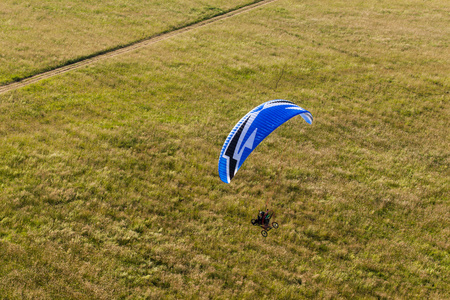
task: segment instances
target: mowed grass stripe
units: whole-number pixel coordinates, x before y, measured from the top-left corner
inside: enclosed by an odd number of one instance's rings
[[[179,28],[172,31],[161,33],[141,41],[135,42],[121,48],[103,51],[80,59],[79,61],[74,62],[70,62],[66,65],[59,67],[52,70],[35,75],[13,83],[2,86],[0,86],[0,94],[15,90],[48,78],[83,67],[94,63],[98,61],[106,59],[132,51],[158,42],[212,23],[229,18],[270,3],[277,0],[263,0],[235,9],[223,14],[218,15],[214,17]]]

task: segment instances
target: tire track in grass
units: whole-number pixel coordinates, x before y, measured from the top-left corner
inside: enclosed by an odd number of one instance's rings
[[[52,69],[6,85],[0,86],[0,94],[6,93],[32,84],[48,78],[93,64],[99,61],[103,60],[136,50],[156,43],[184,33],[210,24],[222,20],[244,13],[270,3],[277,1],[278,0],[262,0],[230,11],[205,20],[200,21],[172,31],[161,33],[146,39],[126,45],[118,49],[107,50],[99,54],[90,56],[73,63],[69,63],[63,66]]]

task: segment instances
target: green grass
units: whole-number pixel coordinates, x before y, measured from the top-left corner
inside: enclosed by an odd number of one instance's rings
[[[187,25],[253,2],[249,0],[236,0],[230,1],[214,0],[206,2],[195,0],[148,1],[125,0],[115,1],[76,1],[72,0],[52,1],[33,0],[29,1],[3,0],[0,4],[0,28],[0,85],[19,80],[92,55],[127,45],[173,29],[183,27]]]
[[[268,6],[210,25],[133,52],[5,94],[0,96],[0,295],[6,298],[86,298],[213,299],[384,298],[445,299],[450,289],[449,122],[449,58],[448,9],[443,1],[351,2],[280,0]],[[267,138],[247,160],[229,186],[219,181],[216,162],[225,138],[241,116],[261,102],[278,98],[288,99],[311,111],[315,120],[311,127],[300,118],[292,119]],[[269,199],[280,227],[264,239],[250,221]]]

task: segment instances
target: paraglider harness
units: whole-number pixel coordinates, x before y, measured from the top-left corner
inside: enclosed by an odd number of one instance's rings
[[[278,223],[274,222],[272,222],[271,226],[269,225],[270,221],[270,220],[274,215],[273,210],[266,209],[266,211],[265,212],[260,210],[258,214],[257,219],[252,219],[251,221],[252,225],[257,226],[259,226],[264,229],[260,232],[265,238],[269,234],[266,232],[270,230],[273,228],[278,228]]]

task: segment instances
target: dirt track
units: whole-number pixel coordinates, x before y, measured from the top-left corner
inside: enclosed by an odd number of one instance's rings
[[[259,2],[251,4],[218,16],[181,28],[165,33],[154,36],[125,47],[107,52],[96,56],[84,59],[75,63],[56,68],[52,70],[38,74],[28,78],[2,86],[0,86],[0,94],[15,90],[48,78],[86,66],[102,60],[135,50],[158,42],[175,36],[192,30],[197,28],[202,27],[220,20],[223,20],[254,9],[270,3],[277,0],[264,0]]]

